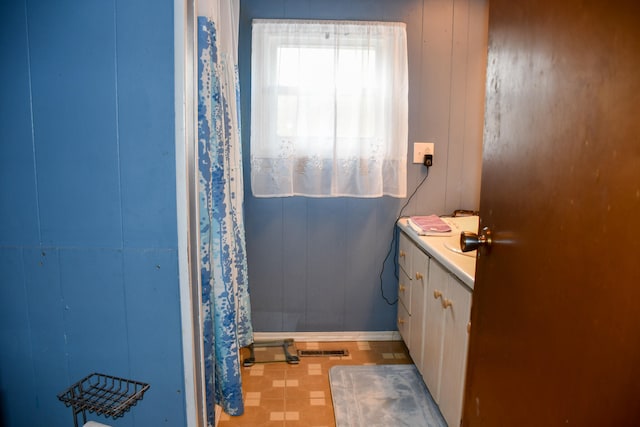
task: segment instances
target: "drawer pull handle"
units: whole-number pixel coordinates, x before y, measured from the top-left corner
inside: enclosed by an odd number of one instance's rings
[[[419,272],[416,272],[415,276],[417,280],[419,280],[423,279],[424,276]]]
[[[451,300],[445,298],[445,299],[442,300],[442,305],[444,309],[446,309],[450,307],[452,307],[453,304]]]
[[[438,298],[442,297],[442,292],[436,289],[435,291],[434,289],[434,295],[433,293],[434,299],[438,299]]]

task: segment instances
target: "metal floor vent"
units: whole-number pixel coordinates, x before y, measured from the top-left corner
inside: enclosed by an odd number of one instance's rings
[[[344,349],[338,350],[297,350],[298,356],[301,357],[308,357],[329,356],[339,357],[342,356],[349,356],[348,350]]]

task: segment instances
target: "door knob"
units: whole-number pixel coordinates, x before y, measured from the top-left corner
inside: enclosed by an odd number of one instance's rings
[[[491,230],[487,227],[484,227],[481,231],[479,236],[475,233],[463,231],[460,236],[460,245],[462,252],[467,252],[475,250],[479,248],[483,248],[488,251],[491,246],[492,242]]]

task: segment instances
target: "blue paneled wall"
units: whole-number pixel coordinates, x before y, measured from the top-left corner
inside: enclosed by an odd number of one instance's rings
[[[178,283],[174,137],[173,8],[172,0],[59,0],[20,0],[0,2],[0,188],[0,425],[56,427],[72,425],[72,413],[55,396],[73,382],[94,371],[150,382],[151,386],[143,401],[122,419],[107,421],[114,426],[182,426],[185,422]]]
[[[386,303],[381,294],[381,287],[387,299],[394,301],[397,296],[397,283],[393,273],[394,258],[387,259],[381,283],[379,278],[383,261],[391,243],[395,218],[407,200],[387,197],[376,199],[341,198],[315,199],[301,197],[260,199],[251,196],[250,178],[251,20],[257,18],[376,20],[405,22],[407,27],[409,67],[409,140],[407,146],[410,160],[413,142],[435,142],[435,158],[427,179],[403,214],[447,214],[458,208],[477,209],[479,201],[487,27],[487,1],[480,0],[241,0],[240,43],[239,61],[243,126],[242,133],[245,173],[245,219],[253,320],[255,330],[261,332],[352,331],[388,331],[396,329],[396,307]],[[410,194],[425,177],[425,167],[409,163],[407,181]]]

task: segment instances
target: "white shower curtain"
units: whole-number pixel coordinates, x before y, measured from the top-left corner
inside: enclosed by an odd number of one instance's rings
[[[237,67],[237,48],[239,0],[203,0],[198,2],[198,158],[200,194],[200,250],[207,417],[209,426],[214,426],[215,403],[220,404],[224,411],[232,415],[240,415],[244,412],[241,384],[239,350],[253,341],[253,332],[251,326],[243,213],[243,183],[239,107],[239,91]]]

